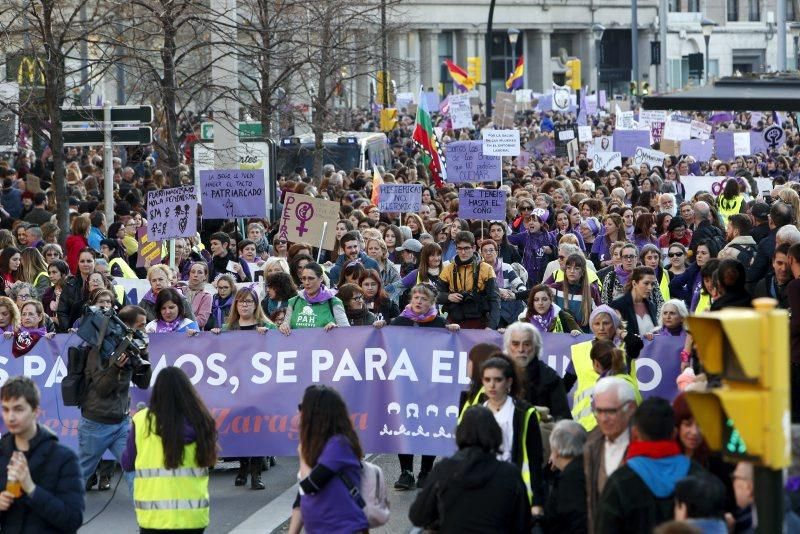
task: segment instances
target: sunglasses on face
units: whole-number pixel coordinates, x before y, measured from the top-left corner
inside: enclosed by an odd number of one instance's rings
[[[682,252],[676,252],[672,253],[668,253],[668,257],[671,258],[677,257],[681,257],[685,254]]]

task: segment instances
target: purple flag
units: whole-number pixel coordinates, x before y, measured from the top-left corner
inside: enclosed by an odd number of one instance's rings
[[[615,130],[613,136],[613,144],[615,152],[620,152],[623,157],[634,157],[636,148],[641,147],[650,148],[650,130]]]

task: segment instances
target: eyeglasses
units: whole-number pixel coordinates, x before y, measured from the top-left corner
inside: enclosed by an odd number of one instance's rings
[[[255,305],[255,302],[252,300],[242,300],[238,303],[247,306]]]
[[[524,211],[532,211],[533,209],[533,207],[529,206],[522,206],[517,209],[521,212]]]
[[[668,253],[668,256],[669,258],[680,257],[684,256],[684,253],[682,252],[677,252],[673,253]]]
[[[592,412],[597,416],[607,416],[612,417],[616,416],[619,412],[623,410],[624,406],[625,405],[621,405],[614,408],[599,408],[595,406],[592,406]]]
[[[486,254],[495,254],[496,252],[496,250],[495,249],[491,249],[485,248],[484,250],[483,248],[483,253]]]
[[[632,260],[636,259],[636,255],[621,255],[620,257],[625,260]]]
[[[29,294],[20,294],[16,297],[20,300],[27,300],[31,298]]]
[[[471,246],[458,246],[456,247],[457,251],[463,251],[465,252],[470,251],[474,248]]]
[[[352,299],[354,301],[363,301],[364,299],[363,295],[355,295],[357,296],[353,296]]]

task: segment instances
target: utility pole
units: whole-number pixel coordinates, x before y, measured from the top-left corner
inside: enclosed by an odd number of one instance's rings
[[[639,86],[639,69],[638,46],[638,0],[632,0],[631,5],[631,44],[632,48],[631,52],[632,70],[632,80],[636,85],[637,89]],[[632,104],[636,103],[638,99],[635,91],[631,98],[631,102]]]
[[[490,118],[492,114],[491,76],[491,58],[493,17],[495,5],[495,0],[491,0],[490,5],[487,24],[487,30],[485,38],[485,63],[484,61],[485,75],[486,103],[486,117]]]
[[[777,40],[776,44],[777,48],[777,70],[780,72],[787,70],[786,37],[786,0],[777,0]]]
[[[384,109],[389,108],[389,78],[387,70],[388,68],[388,39],[386,31],[387,26],[386,13],[386,0],[381,0],[381,29],[382,41],[381,64],[381,69],[383,74],[382,95]]]
[[[667,0],[659,0],[659,30],[660,52],[660,62],[658,66],[658,91],[661,95],[667,92],[667,39],[668,19]]]

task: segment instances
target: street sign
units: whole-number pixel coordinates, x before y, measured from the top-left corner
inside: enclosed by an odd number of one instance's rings
[[[261,122],[239,122],[238,124],[239,140],[250,139],[261,139],[263,130]],[[213,141],[214,137],[214,123],[210,122],[201,123],[200,136],[201,140],[206,141]]]
[[[111,106],[111,123],[151,123],[154,117],[152,106],[146,105],[140,106]],[[102,123],[104,119],[104,107],[87,107],[76,108],[62,108],[62,123]]]
[[[115,128],[111,130],[112,144],[121,145],[133,145],[148,144],[152,143],[152,129],[149,127],[133,127],[129,128]],[[103,130],[80,129],[76,130],[63,130],[64,146],[79,146],[102,145],[104,142],[104,134]]]

